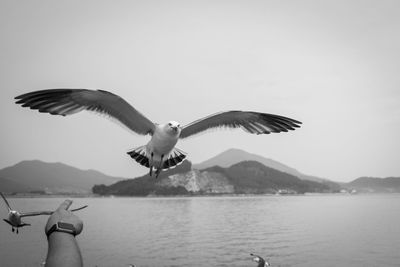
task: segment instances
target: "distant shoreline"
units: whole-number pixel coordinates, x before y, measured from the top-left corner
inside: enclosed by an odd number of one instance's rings
[[[400,194],[396,192],[390,193],[386,193],[379,192],[375,193],[361,193],[357,194],[339,193],[316,193],[294,194],[214,194],[192,195],[157,195],[139,196],[117,195],[108,195],[86,194],[28,194],[10,194],[4,193],[9,198],[188,198],[221,197],[269,197],[274,196],[278,197],[295,196],[338,196],[375,195],[396,195]]]

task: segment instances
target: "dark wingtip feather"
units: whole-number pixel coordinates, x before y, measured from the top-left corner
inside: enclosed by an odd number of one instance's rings
[[[293,123],[298,124],[302,124],[302,122],[292,119],[290,119]]]
[[[56,89],[46,89],[30,92],[16,96],[14,99],[25,99],[41,95],[47,94],[58,93],[56,94],[63,93],[67,93],[72,91],[74,89],[64,89],[58,88]]]
[[[299,127],[301,126],[297,124],[302,124],[302,122],[295,120],[291,119],[292,121],[295,125],[295,127]]]

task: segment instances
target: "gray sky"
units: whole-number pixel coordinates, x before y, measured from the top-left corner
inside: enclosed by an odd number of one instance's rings
[[[349,181],[360,176],[400,176],[398,154],[400,150],[400,28],[400,1],[266,1],[0,1],[0,109],[1,113],[0,150],[0,169],[26,159],[38,159],[50,162],[61,162],[84,169],[95,169],[110,175],[132,177],[145,173],[146,169],[133,162],[126,153],[129,149],[146,144],[150,138],[132,134],[115,123],[87,112],[68,117],[53,116],[22,108],[14,103],[14,96],[31,91],[49,88],[87,88],[108,90],[123,97],[152,121],[163,123],[173,119],[184,124],[218,111],[235,109],[250,110],[283,115],[302,121],[304,126],[295,132],[257,136],[237,131],[215,131],[178,142],[177,147],[187,152],[191,161],[196,164],[234,146],[279,161],[305,173],[328,178],[337,181]]]

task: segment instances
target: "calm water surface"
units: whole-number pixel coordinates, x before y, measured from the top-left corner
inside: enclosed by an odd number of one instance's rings
[[[85,266],[126,266],[131,263],[140,266],[256,266],[249,255],[251,252],[265,256],[275,266],[400,266],[400,195],[335,195],[220,197],[170,198],[74,198],[73,207],[88,204],[88,208],[77,213],[84,220],[84,231],[78,238],[83,254]],[[33,226],[23,228],[18,236],[13,234],[9,226],[3,222],[0,226],[0,266],[39,266],[46,256],[47,245],[43,230],[47,216],[26,218]],[[55,209],[65,198],[10,198],[9,202],[13,207],[22,211],[31,211],[43,209]],[[6,218],[6,208],[1,203],[0,216]]]

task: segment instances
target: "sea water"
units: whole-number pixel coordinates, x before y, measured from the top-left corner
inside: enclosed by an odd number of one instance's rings
[[[76,213],[84,222],[84,230],[77,238],[83,257],[85,266],[143,266],[256,266],[249,254],[254,253],[264,257],[274,266],[400,266],[400,194],[376,195],[328,195],[267,196],[178,197],[164,198],[73,198],[73,208],[88,204],[89,207]],[[0,224],[0,266],[39,266],[45,260],[47,245],[44,228],[48,216],[23,218],[32,225],[21,229],[18,235],[11,232],[11,227],[5,223]],[[22,211],[53,210],[66,198],[8,198],[12,207]],[[6,218],[7,214],[6,208],[3,204],[0,211],[1,218]]]

